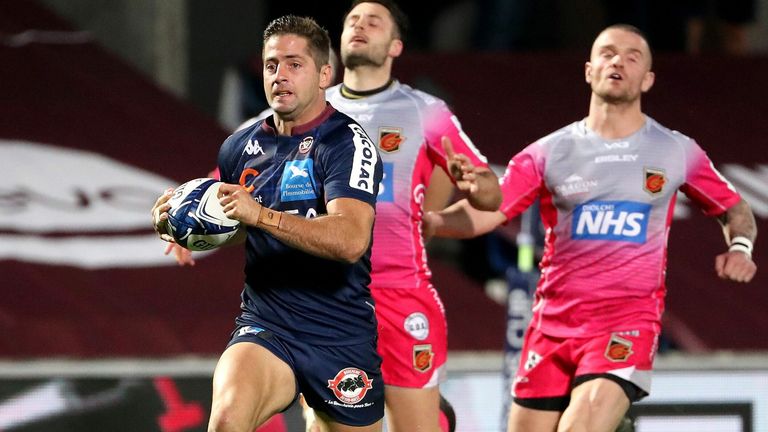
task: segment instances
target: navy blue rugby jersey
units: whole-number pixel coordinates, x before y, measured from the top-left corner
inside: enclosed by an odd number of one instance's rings
[[[337,198],[351,198],[361,200],[375,207],[379,184],[383,174],[381,161],[374,144],[359,124],[349,117],[328,105],[322,114],[310,123],[293,128],[291,136],[278,136],[271,116],[231,135],[221,146],[218,161],[222,181],[242,185],[250,190],[253,197],[265,207],[309,218],[327,214],[326,203]],[[249,226],[246,244],[245,284],[242,296],[242,312],[237,321],[240,325],[263,327],[285,337],[299,338],[308,342],[327,345],[343,345],[360,343],[375,337],[376,325],[372,299],[368,286],[370,282],[370,247],[361,259],[352,264],[317,257],[286,245],[261,229]]]

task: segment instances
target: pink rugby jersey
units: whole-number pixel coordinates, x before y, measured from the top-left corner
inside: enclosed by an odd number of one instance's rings
[[[474,146],[462,129],[458,120],[443,100],[400,83],[394,80],[386,90],[366,97],[352,99],[341,96],[339,84],[327,90],[326,99],[336,108],[356,120],[377,144],[384,165],[384,176],[381,182],[377,201],[373,240],[371,283],[371,288],[414,288],[428,285],[431,274],[427,264],[426,252],[421,234],[422,206],[425,191],[433,169],[437,165],[446,168],[446,157],[441,144],[441,137],[446,136],[451,139],[455,152],[466,154],[477,166],[487,166],[486,159]]]
[[[741,200],[739,194],[716,170],[708,157],[695,141],[646,117],[645,125],[630,137],[607,141],[587,128],[584,120],[571,124],[532,144],[511,159],[501,183],[504,200],[500,210],[510,219],[523,211],[539,196],[541,217],[546,230],[544,255],[540,264],[541,274],[534,303],[532,324],[548,335],[559,337],[581,337],[609,331],[654,330],[658,332],[664,307],[667,240],[678,188],[690,198],[708,215],[719,215]]]

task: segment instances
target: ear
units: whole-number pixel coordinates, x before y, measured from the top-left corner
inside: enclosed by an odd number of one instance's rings
[[[332,85],[332,68],[330,64],[326,64],[321,66],[320,70],[319,85],[320,88],[325,89]]]
[[[585,65],[585,72],[584,70],[585,75],[585,79],[586,83],[591,84],[592,79],[591,76],[592,70],[592,66],[590,62],[586,62]]]
[[[393,58],[399,57],[402,53],[403,49],[403,43],[401,39],[393,39],[390,44],[388,52],[388,55]]]
[[[644,93],[650,90],[653,85],[655,81],[655,73],[651,71],[648,71],[643,78],[641,85],[641,91]]]

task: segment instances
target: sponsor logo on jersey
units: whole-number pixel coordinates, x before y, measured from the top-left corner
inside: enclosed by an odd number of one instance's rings
[[[313,159],[309,158],[307,159],[287,161],[285,165],[281,180],[280,191],[280,199],[284,202],[314,199],[318,198],[314,186],[313,163]]]
[[[633,343],[615,334],[612,334],[611,338],[606,348],[605,356],[608,360],[616,362],[624,362],[634,353],[631,348]]]
[[[580,240],[598,240],[621,241],[640,243],[645,243],[646,239],[648,222],[651,208],[651,204],[628,201],[590,201],[576,207],[573,213],[572,238]]]
[[[418,340],[425,340],[429,334],[429,320],[422,312],[413,312],[404,321],[404,329],[413,337]]]
[[[264,155],[264,151],[262,147],[257,140],[253,139],[249,139],[246,144],[243,153],[250,155],[256,155],[260,154]]]
[[[353,139],[355,150],[349,184],[353,188],[374,194],[374,174],[375,166],[378,160],[378,154],[371,140],[362,127],[357,124],[349,124],[348,126],[353,132]]]
[[[598,184],[597,180],[586,180],[575,174],[573,174],[564,180],[564,183],[554,187],[558,195],[565,197],[577,194],[589,192],[592,188],[596,188]]]
[[[378,131],[379,137],[379,148],[383,151],[389,153],[395,152],[400,149],[400,145],[405,139],[402,134],[402,129],[393,127],[380,127]]]
[[[259,176],[260,172],[253,168],[245,168],[241,173],[239,180],[239,184],[244,187],[247,192],[252,192],[255,188],[254,184],[255,178]]]
[[[308,136],[303,139],[302,140],[299,144],[299,153],[304,154],[308,153],[313,145],[314,139],[312,136]]]
[[[612,155],[608,155],[596,156],[594,161],[597,165],[597,163],[605,163],[628,162],[635,162],[638,158],[638,154],[622,154],[620,155],[614,154]]]
[[[383,162],[383,176],[381,181],[379,187],[377,202],[394,202],[394,186],[393,188],[394,163],[388,162]]]
[[[414,345],[413,350],[413,365],[414,369],[422,373],[432,369],[434,355],[431,344],[420,344],[418,345]]]
[[[658,194],[662,192],[665,185],[667,181],[664,170],[658,169],[649,168],[645,167],[644,170],[644,180],[643,189],[647,192],[653,196]]]
[[[620,149],[625,149],[629,147],[630,143],[627,141],[620,141],[616,142],[604,142],[604,144],[605,148],[609,150]]]
[[[348,404],[355,404],[361,401],[372,387],[373,380],[369,379],[365,371],[353,367],[349,367],[339,371],[334,378],[328,381],[328,388],[332,390],[337,399],[343,403]]]

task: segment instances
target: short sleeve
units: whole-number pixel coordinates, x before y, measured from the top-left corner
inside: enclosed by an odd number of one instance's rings
[[[695,141],[691,140],[686,152],[686,174],[685,183],[681,186],[680,190],[701,208],[704,213],[709,216],[718,216],[740,201],[741,197],[733,186],[715,167],[707,155]]]
[[[325,144],[322,154],[318,155],[323,166],[324,178],[325,202],[338,198],[354,198],[374,206],[383,174],[382,164],[374,143],[359,124],[351,121],[342,127],[329,138],[334,141]]]
[[[545,163],[543,146],[537,142],[528,146],[510,160],[500,182],[503,199],[500,209],[509,220],[525,211],[535,200],[543,186],[544,170]]]

